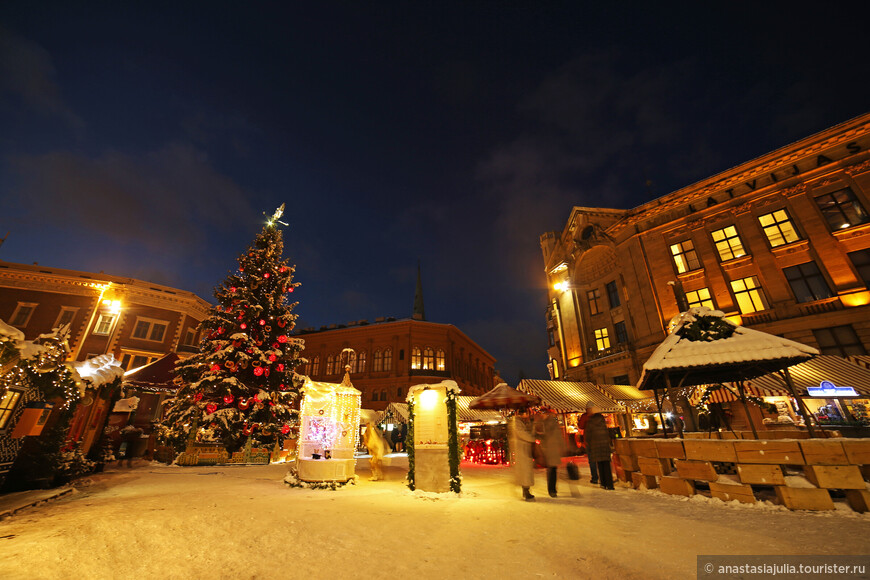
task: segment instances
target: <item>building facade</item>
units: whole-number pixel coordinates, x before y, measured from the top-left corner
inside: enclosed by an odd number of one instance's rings
[[[688,307],[705,306],[723,311],[732,321],[816,347],[824,354],[863,355],[870,349],[870,120],[868,113],[631,210],[574,207],[562,232],[547,232],[540,238],[549,290],[547,313],[550,367],[553,378],[594,382],[636,384],[644,362],[667,335],[669,320]]]
[[[211,305],[193,293],[144,281],[108,275],[5,262],[0,261],[0,319],[23,332],[28,341],[65,324],[70,324],[71,360],[82,360],[101,354],[113,354],[126,370],[144,365],[170,352],[177,352],[182,356],[196,352],[198,341],[197,327],[207,316]]]
[[[480,395],[491,389],[495,375],[495,359],[455,326],[425,321],[422,314],[417,314],[412,319],[377,318],[373,324],[363,320],[343,325],[334,325],[316,330],[309,328],[297,334],[306,341],[303,356],[310,362],[299,371],[316,381],[341,382],[345,364],[351,365],[351,379],[355,387],[362,392],[362,405],[366,408],[382,410],[391,402],[404,402],[409,387],[416,384],[435,383],[448,379],[456,381],[464,395]],[[353,349],[353,353],[343,351],[348,348]]]

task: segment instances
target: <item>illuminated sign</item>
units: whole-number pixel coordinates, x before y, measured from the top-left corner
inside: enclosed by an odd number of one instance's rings
[[[807,390],[810,397],[828,398],[851,397],[855,397],[859,396],[853,387],[842,387],[836,386],[829,381],[822,381],[819,387],[807,387]]]

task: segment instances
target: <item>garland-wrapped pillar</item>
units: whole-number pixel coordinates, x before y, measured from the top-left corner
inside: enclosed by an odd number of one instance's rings
[[[409,488],[432,492],[441,493],[450,491],[459,492],[461,488],[461,476],[459,470],[459,443],[456,416],[456,396],[459,392],[458,384],[450,380],[439,383],[415,385],[409,390],[407,399],[411,413],[409,428],[409,472],[408,476]]]

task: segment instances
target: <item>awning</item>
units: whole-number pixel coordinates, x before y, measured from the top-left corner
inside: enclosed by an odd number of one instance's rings
[[[539,396],[546,405],[559,412],[585,412],[587,403],[591,401],[605,413],[624,412],[626,408],[602,393],[592,382],[578,382],[525,379],[519,382],[518,390]]]
[[[385,409],[380,418],[380,422],[389,422],[391,421],[401,423],[408,423],[409,417],[408,403],[401,403],[391,402]]]
[[[456,396],[456,405],[457,421],[462,422],[486,422],[493,421],[504,422],[505,420],[502,414],[497,411],[481,409],[475,410],[469,409],[469,403],[477,397],[471,396]]]
[[[179,358],[176,353],[171,352],[148,364],[124,373],[123,384],[150,391],[159,391],[176,392],[180,386],[173,382],[175,378],[174,369]]]
[[[645,412],[657,409],[655,398],[650,396],[648,392],[641,391],[632,385],[601,384],[595,383],[596,388],[609,397],[633,412]]]
[[[729,384],[716,388],[713,386],[701,386],[696,388],[689,400],[692,405],[696,405],[703,400],[707,403],[719,403],[740,401],[739,392]],[[757,379],[744,383],[744,391],[746,395],[760,398],[767,397],[774,397],[791,396],[785,385],[765,385],[759,384]],[[708,397],[704,400],[705,393]]]
[[[802,397],[810,397],[807,387],[819,387],[824,380],[838,387],[852,387],[859,396],[866,398],[870,397],[870,368],[866,368],[849,359],[851,358],[864,359],[869,357],[851,357],[847,358],[829,355],[821,355],[807,361],[788,367],[789,372],[798,395]],[[756,378],[751,382],[754,387],[767,387],[785,389],[785,382],[777,372]]]
[[[360,425],[365,425],[369,423],[376,425],[380,422],[380,419],[382,415],[382,412],[371,409],[360,409]]]

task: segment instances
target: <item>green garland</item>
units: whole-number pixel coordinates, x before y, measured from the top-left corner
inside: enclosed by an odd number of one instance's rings
[[[458,430],[456,414],[456,393],[448,390],[447,395],[448,435],[448,456],[450,472],[450,490],[456,493],[460,493],[461,489],[461,475],[459,467],[460,460],[459,455],[459,445]]]
[[[409,468],[407,478],[408,486],[411,491],[415,490],[415,460],[414,415],[414,405],[413,398],[409,398],[408,405],[408,411],[409,415],[408,424],[408,432],[406,435],[406,444]]]

